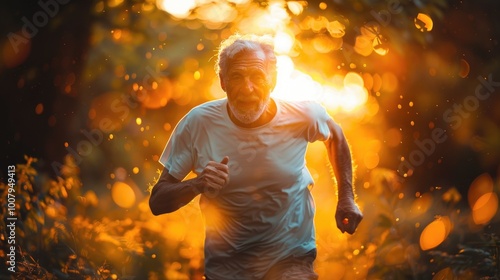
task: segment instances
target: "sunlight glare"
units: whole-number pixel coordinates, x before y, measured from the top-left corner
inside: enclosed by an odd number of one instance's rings
[[[293,46],[294,42],[294,38],[290,34],[283,32],[277,32],[275,36],[274,35],[275,52],[279,54],[284,53],[289,53]]]
[[[260,34],[265,33],[274,34],[278,30],[285,30],[287,25],[290,20],[290,17],[283,3],[279,2],[273,2],[267,6],[267,9],[255,8],[250,7],[248,12],[253,15],[244,19],[240,20],[237,27],[240,32],[245,33],[256,33]]]
[[[285,100],[319,100],[322,89],[320,84],[312,79],[310,76],[299,71],[294,68],[294,64],[290,57],[286,56],[277,56],[278,73],[277,84],[275,89],[272,94],[273,97],[279,98]]]
[[[368,96],[368,92],[363,86],[364,82],[362,77],[359,74],[352,72],[347,73],[342,79],[343,83],[342,87],[333,83],[334,79],[332,77],[332,84],[322,84],[312,79],[312,77],[296,69],[294,64],[290,57],[283,55],[277,57],[278,73],[277,85],[271,96],[285,100],[314,100],[320,102],[331,111],[342,110],[346,112],[350,112],[366,103]]]
[[[368,94],[366,89],[364,87],[350,84],[352,85],[346,86],[344,88],[344,96],[343,101],[341,104],[343,110],[348,112],[352,111],[367,101]]]
[[[199,7],[196,12],[199,19],[207,21],[212,23],[231,22],[236,18],[237,14],[236,10],[228,3],[222,2],[215,2],[208,5],[204,5]]]
[[[228,2],[238,5],[244,4],[250,2],[250,0],[228,0]]]
[[[269,5],[267,14],[263,15],[262,18],[261,25],[266,26],[275,30],[282,27],[286,25],[290,18],[287,12],[282,3],[278,2],[274,2]]]
[[[171,0],[157,0],[157,4],[158,8],[165,11],[174,16],[178,18],[185,18],[190,14],[191,10],[195,8],[197,5],[195,0],[185,0],[181,1]]]

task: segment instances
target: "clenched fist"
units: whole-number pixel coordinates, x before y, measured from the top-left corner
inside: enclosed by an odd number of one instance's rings
[[[342,233],[346,232],[352,235],[361,221],[363,217],[361,212],[356,204],[353,199],[341,199],[338,203],[335,217],[336,219],[337,226]]]
[[[209,196],[214,196],[218,194],[220,190],[226,186],[229,181],[229,172],[228,165],[229,157],[225,156],[221,162],[209,161],[197,179],[200,187],[201,192]]]

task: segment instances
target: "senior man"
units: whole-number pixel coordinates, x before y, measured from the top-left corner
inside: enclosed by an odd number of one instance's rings
[[[175,211],[200,194],[200,207],[205,220],[206,233],[205,244],[205,278],[210,279],[318,279],[313,266],[316,255],[314,223],[314,203],[308,187],[314,183],[306,166],[305,159],[306,148],[309,142],[324,141],[338,183],[338,203],[335,216],[337,227],[343,232],[354,233],[363,215],[355,203],[352,182],[352,165],[349,147],[341,129],[329,116],[322,106],[313,101],[290,102],[269,97],[276,84],[277,70],[273,44],[269,37],[253,35],[233,35],[220,45],[216,67],[221,86],[228,98],[204,103],[192,109],[176,126],[160,158],[164,170],[151,192],[150,207],[153,214],[158,215]],[[191,170],[196,174],[195,178],[183,180]]]

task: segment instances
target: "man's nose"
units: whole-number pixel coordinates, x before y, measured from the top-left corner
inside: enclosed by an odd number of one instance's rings
[[[253,83],[250,78],[251,77],[245,77],[244,82],[244,86],[245,92],[252,93],[254,91],[255,87]]]

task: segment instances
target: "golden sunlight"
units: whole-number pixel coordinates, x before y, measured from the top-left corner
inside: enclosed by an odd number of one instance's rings
[[[285,53],[289,53],[292,48],[294,43],[294,36],[285,32],[277,32],[275,36],[274,37],[275,50],[277,54]]]
[[[191,10],[195,8],[197,5],[195,0],[185,0],[181,1],[171,0],[157,0],[157,4],[158,8],[165,11],[174,16],[178,18],[185,18],[189,15]]]
[[[321,85],[317,82],[313,80],[310,76],[295,69],[294,63],[289,56],[278,56],[277,61],[278,73],[277,84],[271,96],[286,100],[319,100],[321,95],[322,89]]]
[[[245,18],[238,22],[237,29],[242,33],[256,33],[260,34],[267,33],[272,34],[279,30],[286,30],[287,23],[290,21],[290,17],[285,6],[284,2],[278,2],[270,2],[266,8],[267,9],[262,9],[262,7],[249,7],[247,12],[252,15]]]
[[[363,78],[358,74],[354,72],[347,73],[343,78],[343,87],[336,84],[322,84],[312,79],[312,77],[296,69],[294,64],[290,57],[282,55],[277,57],[278,71],[278,75],[277,84],[272,96],[278,98],[286,100],[314,100],[320,102],[330,111],[341,111],[350,112],[360,107],[365,104],[368,98],[368,92],[364,86]],[[331,79],[332,81],[339,79]]]
[[[209,4],[201,6],[197,8],[196,13],[200,20],[207,21],[211,23],[232,22],[236,18],[237,14],[236,10],[232,8],[232,7],[229,3],[221,2],[214,2]],[[180,2],[182,1],[177,1]]]

